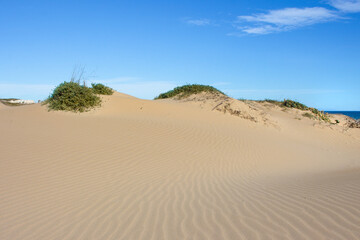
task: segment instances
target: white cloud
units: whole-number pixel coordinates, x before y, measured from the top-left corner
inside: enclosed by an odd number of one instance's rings
[[[325,21],[331,20],[338,17],[336,13],[332,11],[325,8],[319,7],[314,7],[312,8],[288,8],[277,10],[272,10],[267,13],[263,14],[258,14],[251,16],[239,16],[239,20],[245,20],[249,22],[262,22],[282,26],[282,25],[286,26],[290,26],[307,25]]]
[[[277,32],[286,30],[283,28],[276,27],[269,25],[262,25],[264,26],[256,27],[249,27],[239,28],[239,29],[248,34],[259,34],[259,35],[263,34],[267,34]]]
[[[259,14],[255,14],[250,16],[239,16],[237,21],[241,24],[237,28],[246,33],[251,34],[266,34],[283,31],[286,31],[301,27],[315,24],[325,22],[332,21],[340,18],[339,14],[335,11],[320,7],[315,7],[311,8],[288,8],[276,10],[271,10],[266,13]],[[243,22],[249,23],[244,25],[243,26]]]
[[[341,11],[346,12],[360,12],[360,0],[330,0],[329,3],[329,4],[338,9]]]
[[[187,23],[191,25],[202,26],[210,25],[210,23],[211,23],[209,19],[188,19],[190,20],[186,20],[186,24]]]

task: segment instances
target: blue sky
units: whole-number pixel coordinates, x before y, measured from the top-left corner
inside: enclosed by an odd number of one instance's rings
[[[317,0],[267,1],[263,0],[241,1],[140,1],[136,0],[126,1],[78,1],[37,1],[0,0],[0,98],[13,97],[38,100],[46,98],[52,89],[61,82],[69,80],[75,66],[84,66],[88,82],[103,82],[119,91],[142,98],[151,99],[162,92],[186,83],[196,83],[213,85],[235,98],[262,99],[266,98],[279,99],[290,98],[323,110],[360,110],[360,0]]]

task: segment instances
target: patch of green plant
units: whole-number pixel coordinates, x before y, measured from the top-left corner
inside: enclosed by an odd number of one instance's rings
[[[154,99],[163,99],[175,97],[182,98],[189,96],[193,94],[202,93],[200,92],[218,93],[224,95],[226,95],[224,93],[217,89],[211,86],[205,85],[194,84],[190,85],[186,85],[179,87],[174,88],[174,89],[167,92],[161,94]]]
[[[283,106],[290,108],[294,108],[302,110],[308,110],[309,108],[305,105],[299,102],[298,102],[291,100],[284,100],[282,103]]]
[[[95,94],[104,95],[112,95],[114,91],[113,89],[102,84],[98,83],[94,84],[95,83],[90,84],[92,85],[92,89]]]
[[[255,102],[266,103],[270,103],[275,105],[280,106],[284,103],[282,102],[277,100],[269,99],[265,99],[263,100],[258,100]]]
[[[322,120],[326,122],[330,122],[331,121],[329,117],[328,118],[328,114],[318,110],[315,108],[309,108],[312,113],[314,113],[316,117],[320,120]]]
[[[276,104],[282,103],[280,101],[271,99],[266,99],[262,101],[266,102]]]
[[[268,99],[264,99],[266,100],[261,100],[257,102],[266,102],[278,105],[279,106],[285,107],[284,110],[285,112],[286,108],[293,108],[298,109],[303,111],[310,110],[313,114],[308,113],[304,113],[303,116],[308,117],[314,119],[322,120],[326,122],[330,122],[330,119],[327,114],[315,108],[310,108],[303,104],[299,102],[287,99],[288,100],[280,101]]]
[[[47,104],[50,110],[57,110],[77,112],[84,112],[89,110],[95,107],[100,106],[102,100],[94,93],[92,89],[80,84],[76,82],[64,82],[55,88],[53,92],[44,103]]]

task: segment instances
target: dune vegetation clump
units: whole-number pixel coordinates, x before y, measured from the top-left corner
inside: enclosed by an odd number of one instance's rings
[[[101,102],[100,97],[95,94],[91,88],[87,87],[76,82],[64,82],[55,88],[53,92],[44,103],[47,104],[50,110],[56,110],[78,112],[84,112],[89,110],[95,107],[100,106]]]
[[[302,110],[308,110],[309,108],[305,105],[299,102],[298,102],[291,100],[284,100],[282,104],[284,106],[290,108],[294,108]]]
[[[157,97],[154,99],[164,99],[169,98],[176,97],[180,99],[189,96],[193,94],[196,94],[204,92],[209,93],[215,93],[225,95],[224,93],[217,89],[211,86],[195,84],[189,85],[190,84],[178,87],[177,87],[172,90],[169,91],[161,94]]]
[[[330,122],[331,121],[327,114],[322,111],[317,110],[319,109],[309,107],[299,102],[287,99],[286,99],[283,101],[274,100],[270,99],[266,99],[264,100],[257,100],[257,102],[264,103],[270,103],[281,107],[288,108],[293,108],[298,109],[304,111],[309,111],[312,113],[304,113],[303,116],[306,117],[313,119],[322,120],[326,122]]]
[[[294,108],[299,109],[304,111],[308,110],[312,112],[315,115],[310,114],[306,114],[306,117],[313,118],[320,120],[322,120],[326,122],[330,122],[331,121],[327,114],[324,113],[324,112],[317,110],[319,109],[313,108],[307,107],[307,106],[301,103],[291,100],[285,100],[282,102],[282,106],[290,108]],[[305,117],[305,114],[304,115]],[[310,117],[311,116],[313,117]]]
[[[92,89],[95,94],[104,95],[112,95],[114,92],[115,91],[111,88],[104,85],[100,83],[95,83],[97,84],[92,83],[91,86],[92,84]]]

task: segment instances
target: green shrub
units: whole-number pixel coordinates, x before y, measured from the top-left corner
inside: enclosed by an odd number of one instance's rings
[[[303,116],[308,117],[314,119],[322,120],[326,122],[330,122],[330,120],[327,114],[315,108],[310,108],[303,104],[299,102],[291,100],[288,99],[281,102],[279,101],[268,99],[264,99],[266,100],[261,100],[257,102],[266,102],[274,104],[280,106],[288,108],[293,108],[298,109],[303,111],[308,110],[310,110],[313,114],[308,113],[304,113]]]
[[[263,100],[256,100],[256,102],[263,103],[270,103],[275,105],[280,106],[284,103],[282,102],[277,100],[269,99],[265,99]]]
[[[179,87],[174,88],[174,89],[167,92],[161,94],[157,97],[154,99],[162,99],[171,98],[176,96],[180,98],[183,98],[193,94],[202,93],[200,92],[218,93],[224,95],[226,95],[224,93],[215,88],[211,86],[205,85],[194,84],[190,85],[186,85]]]
[[[92,85],[92,89],[95,94],[104,95],[112,95],[114,91],[112,88],[111,90],[111,88],[99,83],[95,84],[94,83],[90,84]]]
[[[276,104],[280,104],[281,102],[277,100],[270,99],[266,99],[261,102],[266,102]]]
[[[78,83],[74,82],[64,82],[55,88],[53,92],[48,98],[45,102],[45,104],[47,103],[50,110],[58,110],[78,112],[82,112],[87,111],[101,104],[101,99],[95,95],[92,89]]]
[[[316,115],[318,119],[328,122],[330,122],[331,121],[329,117],[328,118],[328,114],[323,112],[324,111],[319,111],[318,109],[314,108],[309,108],[311,112],[315,114]]]
[[[309,108],[305,105],[301,103],[291,100],[284,100],[282,104],[283,104],[283,106],[290,108],[294,108],[302,110],[308,110]]]

